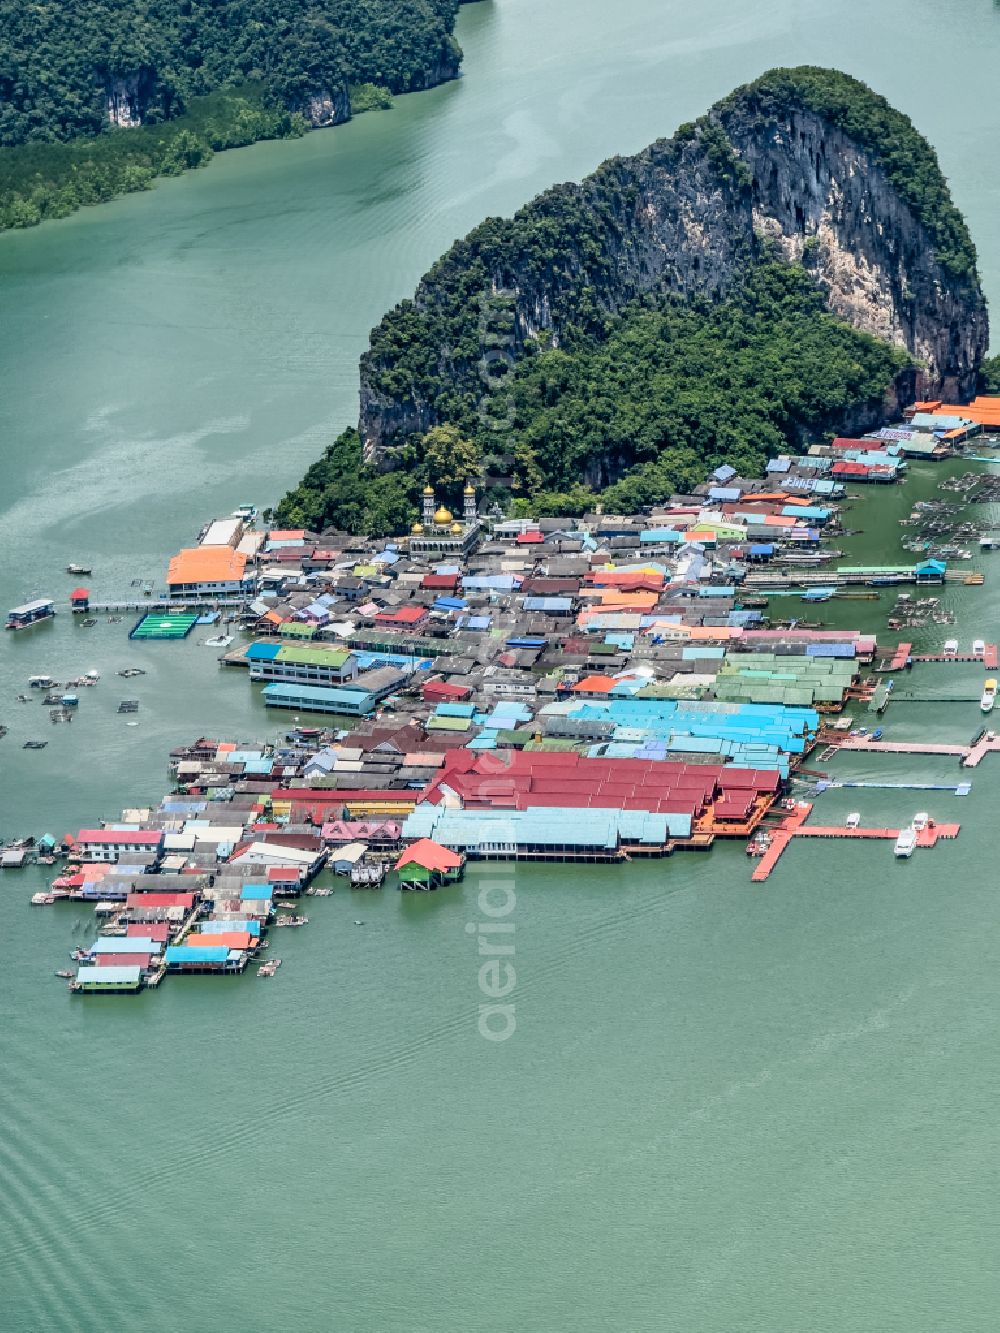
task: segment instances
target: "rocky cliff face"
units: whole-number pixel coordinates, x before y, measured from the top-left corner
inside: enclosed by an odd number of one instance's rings
[[[424,277],[413,299],[390,313],[372,335],[371,349],[362,360],[360,427],[367,457],[392,467],[392,446],[446,418],[470,420],[482,388],[484,358],[500,345],[515,359],[529,339],[543,332],[557,344],[569,328],[600,336],[603,321],[637,297],[671,294],[717,301],[738,287],[751,262],[773,244],[788,260],[801,260],[825,292],[831,309],[855,327],[905,348],[917,365],[900,377],[884,408],[887,414],[920,396],[962,397],[971,394],[989,340],[986,307],[975,271],[957,276],[936,256],[934,242],[917,210],[892,183],[887,168],[875,153],[803,103],[777,113],[749,88],[719,104],[708,116],[631,158],[611,160],[580,185],[561,186],[541,196],[509,221],[490,220],[457,245]],[[489,298],[507,311],[502,340],[468,313]]]
[[[977,370],[988,348],[988,322],[985,302],[977,280],[957,280],[940,265],[927,230],[895,190],[878,158],[810,109],[800,109],[761,129],[753,96],[719,117],[734,147],[753,174],[752,201],[755,228],[776,241],[787,258],[804,262],[826,293],[831,310],[856,327],[905,348],[918,364],[908,391],[920,397],[968,398],[975,390]]]
[[[318,90],[305,99],[299,110],[309,125],[314,128],[326,127],[344,123],[351,118],[350,94],[346,85],[342,85],[333,89],[323,88]]]
[[[119,76],[109,78],[105,87],[105,100],[107,116],[110,123],[120,128],[133,128],[141,125],[147,109],[154,95],[156,84],[155,72],[149,69],[141,69]]]

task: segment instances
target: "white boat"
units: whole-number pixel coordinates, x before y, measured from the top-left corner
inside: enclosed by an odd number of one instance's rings
[[[223,634],[204,639],[204,646],[215,647],[228,647],[233,641],[234,636]]]
[[[994,707],[997,691],[997,680],[990,678],[985,681],[984,689],[981,697],[980,706],[982,713],[990,713]]]
[[[976,639],[973,643],[973,656],[977,658],[983,658],[985,655],[985,641],[981,639]]]
[[[930,822],[930,817],[928,812],[919,812],[914,815],[911,826],[916,833],[927,828]]]
[[[860,812],[852,812],[847,815],[845,822],[846,829],[856,829],[860,826],[861,820],[861,816]]]
[[[905,859],[911,857],[917,845],[917,832],[911,825],[900,831],[895,844],[894,853],[896,858]]]

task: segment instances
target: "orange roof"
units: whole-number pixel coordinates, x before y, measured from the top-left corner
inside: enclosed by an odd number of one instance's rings
[[[202,547],[182,549],[169,563],[167,578],[168,585],[207,583],[239,582],[243,579],[247,560],[246,555],[227,546]]]
[[[760,520],[760,524],[771,527],[793,527],[797,525],[798,520],[792,516],[783,516],[779,514],[767,513],[762,513],[757,516]]]
[[[301,541],[305,534],[305,529],[297,529],[293,530],[270,530],[267,538],[271,541]]]
[[[913,406],[914,412],[933,412],[941,406],[941,400],[926,400],[915,402]]]
[[[400,855],[395,867],[397,871],[409,865],[417,865],[425,869],[438,872],[459,868],[462,863],[462,856],[426,837],[416,841]]]
[[[185,945],[192,946],[226,947],[230,949],[247,950],[257,941],[248,932],[228,932],[206,933],[193,932],[184,940]]]
[[[973,423],[985,426],[1000,426],[1000,398],[992,397],[978,397],[969,405],[956,405],[940,404],[934,414],[941,415],[958,416]]]
[[[601,588],[600,593],[600,603],[604,608],[613,607],[640,609],[650,609],[655,606],[658,600],[658,596],[655,592],[640,591],[632,592]]]
[[[572,687],[573,692],[608,693],[616,683],[614,678],[604,675],[595,674],[586,677]]]

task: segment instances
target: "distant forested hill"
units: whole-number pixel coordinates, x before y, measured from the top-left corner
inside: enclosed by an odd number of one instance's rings
[[[216,150],[268,138],[299,135],[312,126],[341,123],[355,111],[388,105],[391,94],[423,89],[457,76],[462,54],[453,34],[459,0],[39,0],[0,0],[0,228],[28,225],[128,191],[146,188],[155,177],[200,165]]]
[[[310,98],[339,93],[351,83],[373,83],[398,93],[426,87],[456,74],[461,55],[452,35],[458,0],[61,0],[58,4],[0,0],[0,146],[100,134],[109,125],[109,100],[117,99],[120,119],[151,124],[181,113],[190,99],[245,82],[260,82],[291,111],[304,111]]]

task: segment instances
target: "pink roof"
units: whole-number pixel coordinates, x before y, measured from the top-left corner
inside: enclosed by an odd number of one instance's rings
[[[161,943],[169,941],[171,929],[170,923],[127,923],[126,928],[126,936],[136,936],[151,939]]]
[[[126,905],[128,909],[139,908],[159,908],[180,906],[188,910],[193,906],[195,895],[191,893],[134,893],[128,895]]]
[[[141,830],[129,831],[98,829],[85,829],[78,832],[77,843],[85,843],[111,845],[131,845],[158,846],[164,836],[161,830]]]

